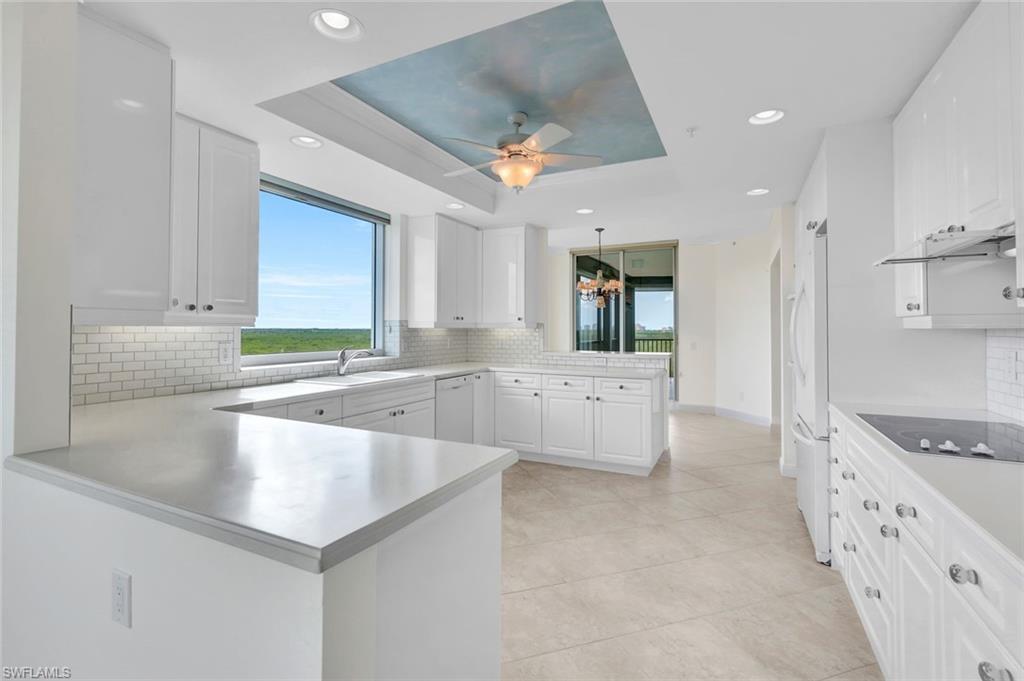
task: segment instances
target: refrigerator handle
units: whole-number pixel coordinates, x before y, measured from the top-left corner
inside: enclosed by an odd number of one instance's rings
[[[802,283],[800,288],[794,299],[792,306],[789,327],[789,340],[791,363],[802,385],[806,383],[806,376],[798,350],[796,335],[796,324],[800,305],[806,294],[805,285]]]
[[[794,420],[791,426],[791,430],[794,437],[805,445],[811,446],[815,445],[815,441],[803,434],[803,429],[798,420]]]

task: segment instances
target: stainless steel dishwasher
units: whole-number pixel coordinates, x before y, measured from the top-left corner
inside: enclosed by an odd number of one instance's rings
[[[472,375],[465,375],[436,381],[436,412],[435,439],[469,443],[473,443],[473,414],[474,404],[473,393],[474,387]]]

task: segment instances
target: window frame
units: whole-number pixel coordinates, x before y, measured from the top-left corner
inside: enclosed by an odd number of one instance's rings
[[[374,224],[372,276],[373,282],[372,318],[370,333],[372,347],[368,350],[375,356],[382,356],[384,351],[385,249],[386,230],[390,223],[390,215],[266,174],[261,174],[259,190]],[[278,353],[254,355],[242,355],[239,339],[239,364],[241,368],[257,368],[262,366],[334,361],[341,349],[323,351]]]

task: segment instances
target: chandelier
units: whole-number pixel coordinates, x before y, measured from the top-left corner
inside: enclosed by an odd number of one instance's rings
[[[611,298],[622,293],[623,286],[621,281],[617,279],[605,279],[603,271],[601,236],[605,228],[595,228],[598,235],[598,267],[595,278],[587,280],[580,279],[576,287],[581,301],[588,302],[595,302],[596,309],[604,309]]]

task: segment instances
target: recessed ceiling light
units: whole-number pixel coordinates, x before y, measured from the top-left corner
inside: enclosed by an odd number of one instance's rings
[[[312,13],[310,17],[310,23],[320,33],[331,38],[341,40],[353,40],[361,37],[362,29],[360,22],[350,15],[335,9],[321,9]]]
[[[114,105],[121,110],[132,112],[136,112],[145,108],[145,104],[142,102],[134,99],[126,98],[122,98],[114,100]]]
[[[322,146],[322,141],[314,137],[305,135],[291,137],[291,142],[297,146],[313,149],[314,148],[318,148]]]
[[[768,194],[771,190],[764,188],[755,188],[745,192],[749,196],[760,196]]]
[[[465,207],[464,204],[457,202],[451,202],[446,204],[446,208],[453,210],[459,210]]]
[[[589,215],[595,213],[594,209],[590,208],[580,208],[575,211],[577,214],[584,215]]]
[[[785,116],[785,111],[771,109],[758,112],[752,115],[748,119],[748,123],[755,125],[764,125],[774,123],[780,120]]]

